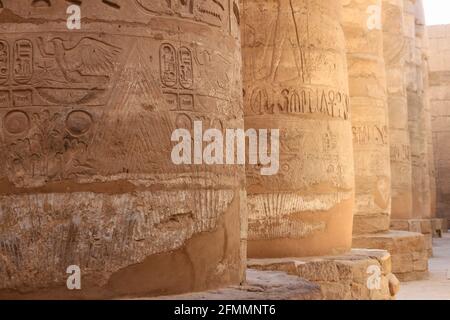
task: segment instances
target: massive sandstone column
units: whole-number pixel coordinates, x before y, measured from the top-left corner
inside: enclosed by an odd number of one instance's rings
[[[411,151],[408,121],[408,108],[405,77],[405,73],[406,69],[405,65],[407,49],[404,36],[404,31],[403,0],[383,0],[382,6],[384,55],[386,67],[386,78],[388,99],[389,119],[390,149],[392,186],[392,218],[397,219],[404,219],[409,217],[412,211],[412,184]]]
[[[428,170],[430,189],[430,217],[435,220],[436,217],[436,203],[437,199],[436,170],[434,156],[434,150],[431,119],[432,117],[430,97],[429,63],[429,45],[428,32],[425,25],[425,21],[424,20],[423,41],[423,62],[422,66],[423,70],[424,84],[425,108],[426,116],[425,120],[427,139],[427,150]]]
[[[351,245],[354,193],[353,159],[345,49],[345,43],[340,23],[341,2],[333,0],[243,0],[242,32],[243,36],[245,125],[247,129],[280,129],[280,169],[277,175],[261,176],[259,168],[249,168],[247,175],[248,209],[249,218],[248,253],[250,257],[292,257],[329,254],[348,251]]]
[[[446,229],[450,220],[450,121],[450,80],[449,76],[450,72],[450,25],[440,25],[438,26],[429,26],[427,29],[429,35],[430,53],[430,71],[429,75],[430,85],[430,100],[432,116],[432,125],[434,149],[434,155],[436,167],[437,195],[437,216],[445,219],[444,229]]]
[[[66,24],[68,3],[62,1],[2,0],[0,12],[0,138],[1,144],[0,181],[0,295],[13,296],[20,293],[43,297],[65,297],[68,265],[78,265],[82,272],[82,291],[71,291],[70,297],[109,297],[117,295],[165,294],[199,290],[239,283],[242,279],[243,254],[240,231],[246,210],[243,168],[219,166],[177,166],[171,162],[172,132],[178,128],[192,129],[194,120],[202,120],[204,128],[243,128],[241,92],[239,34],[239,8],[235,1],[171,0],[83,1],[81,30],[68,30]]]
[[[388,132],[388,116],[385,67],[383,52],[383,35],[380,18],[381,11],[381,0],[356,1],[350,0],[344,3],[344,30],[347,42],[347,54],[349,74],[349,85],[352,116],[353,138],[355,161],[355,177],[356,209],[354,223],[354,234],[374,233],[388,230],[390,225],[391,191],[390,154]]]
[[[391,151],[395,152],[392,171],[403,167],[408,173],[408,135],[406,131],[408,119],[405,104],[405,96],[402,78],[402,46],[405,42],[401,38],[402,22],[401,5],[395,1],[374,1],[347,1],[345,8],[345,27],[349,55],[350,91],[353,116],[355,153],[360,155],[355,160],[358,193],[358,170],[360,185],[359,211],[360,219],[355,220],[355,235],[353,239],[353,247],[358,248],[384,249],[389,251],[392,257],[392,269],[394,274],[402,280],[411,280],[420,278],[426,275],[428,254],[423,235],[411,232],[389,230],[390,222],[390,214],[391,185],[388,179],[391,173],[390,165],[391,161],[387,131],[393,132],[393,143]],[[398,197],[400,189],[405,195],[405,206],[412,206],[408,202],[408,188],[410,176],[400,178],[397,172],[393,175],[395,180],[393,193],[397,203],[401,201]],[[375,129],[363,131],[365,134],[358,134],[359,121],[365,121],[366,129],[372,125]],[[385,69],[384,57],[387,57],[387,80],[385,76]],[[380,195],[384,195],[385,202],[379,202]],[[399,145],[402,149],[403,155],[395,148]],[[379,18],[385,25],[376,24]],[[388,131],[388,115],[390,128]],[[389,86],[388,92],[386,87],[387,82]],[[403,214],[409,213],[404,209]],[[384,44],[390,47],[384,48]],[[358,19],[352,18],[356,15]]]
[[[413,186],[413,207],[409,215],[393,215],[392,228],[399,229],[417,231],[425,234],[428,239],[428,244],[431,250],[431,234],[439,235],[442,230],[442,220],[435,219],[436,205],[436,185],[432,135],[431,134],[431,114],[429,98],[428,59],[428,44],[423,6],[421,1],[415,1],[405,0],[406,43],[408,48],[407,69],[408,112],[411,144]]]
[[[428,158],[428,144],[426,122],[427,117],[425,107],[425,102],[423,64],[423,49],[422,45],[424,34],[424,25],[422,17],[423,9],[420,1],[415,1],[414,8],[415,19],[414,36],[414,44],[409,45],[412,51],[410,65],[411,71],[408,75],[408,109],[411,145],[413,188],[413,208],[412,217],[417,219],[430,218],[430,188]]]

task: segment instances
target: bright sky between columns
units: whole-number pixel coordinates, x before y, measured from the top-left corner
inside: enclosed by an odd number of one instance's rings
[[[426,17],[426,21],[427,25],[450,24],[450,0],[423,0],[425,11]]]

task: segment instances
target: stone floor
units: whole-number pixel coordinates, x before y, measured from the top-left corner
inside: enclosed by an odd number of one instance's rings
[[[245,286],[239,286],[226,288],[205,292],[195,293],[173,296],[158,297],[153,299],[170,300],[319,300],[323,299],[319,285],[313,283],[295,276],[289,275],[283,272],[263,271],[247,269],[247,282]]]
[[[434,256],[429,261],[429,277],[425,280],[402,283],[400,291],[397,296],[397,300],[432,300],[436,299],[441,300],[450,300],[450,233],[445,233],[442,238],[437,238],[433,239],[433,244]]]
[[[363,287],[356,280],[360,278],[365,279],[363,274],[366,269],[366,263],[374,263],[379,262],[385,272],[390,272],[390,259],[385,259],[383,254],[371,254],[372,260],[368,259],[368,251],[353,250],[352,254],[327,259],[326,257],[305,259],[301,261],[294,261],[296,272],[291,271],[292,262],[288,258],[284,263],[282,259],[275,264],[269,261],[249,261],[250,268],[260,267],[264,264],[271,267],[264,271],[251,269],[247,270],[247,285],[240,287],[231,287],[213,291],[187,294],[178,296],[160,297],[156,299],[195,300],[252,300],[256,299],[267,300],[310,300],[333,299],[350,299],[354,298],[367,299],[379,299],[384,297],[369,297],[361,292],[357,295],[345,296],[330,296],[327,287],[323,290],[323,281],[319,281],[323,274],[336,274],[329,271],[336,269],[345,270],[350,266],[351,273],[340,271],[339,275],[351,275],[350,287]],[[397,300],[450,300],[450,233],[444,233],[442,238],[433,239],[434,256],[429,260],[429,276],[424,280],[408,282],[401,282],[400,291],[397,295]],[[300,270],[305,278],[315,278],[309,281],[293,275],[287,275],[291,273],[297,274]],[[308,275],[308,268],[304,269],[298,267],[306,267],[310,265],[314,267],[309,271],[314,271],[316,278]],[[339,283],[343,280],[338,278],[334,282]],[[275,269],[279,271],[269,271]],[[341,282],[345,285],[345,281]]]

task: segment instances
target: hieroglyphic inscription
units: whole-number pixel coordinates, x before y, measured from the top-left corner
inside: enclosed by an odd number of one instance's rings
[[[182,46],[179,50],[179,78],[180,84],[183,88],[188,89],[192,88],[193,82],[193,64],[191,51],[187,48]]]
[[[315,89],[306,88],[292,89],[281,89],[278,91],[272,91],[263,87],[253,89],[247,99],[250,99],[246,105],[246,115],[257,115],[283,113],[286,114],[324,114],[334,118],[341,118],[345,120],[349,119],[349,98],[347,94],[334,90],[313,88]]]
[[[9,50],[9,46],[7,42],[3,40],[0,40],[0,84],[1,84],[5,83],[8,79],[9,78],[10,60],[9,56],[10,56]]]
[[[185,111],[190,111],[194,110],[194,95],[192,91],[194,83],[194,75],[192,54],[190,49],[184,46],[176,49],[175,46],[169,43],[163,43],[160,48],[160,72],[161,82],[163,86],[163,91],[166,98],[166,101],[172,110]]]
[[[371,144],[384,145],[388,145],[388,129],[386,125],[364,124],[354,125],[352,127],[353,135],[353,139],[354,143],[361,145]]]
[[[183,18],[188,18],[215,26],[224,27],[228,22],[228,1],[224,0],[168,0],[164,1],[146,0],[135,0],[145,11],[157,14],[167,14],[171,15],[175,14]]]
[[[33,36],[17,39],[5,36],[0,42],[0,116],[2,120],[3,151],[7,155],[5,163],[10,180],[19,185],[29,178],[38,183],[42,180],[56,180],[73,177],[82,174],[90,174],[93,169],[87,156],[87,150],[93,135],[94,121],[100,113],[107,100],[106,93],[118,59],[122,50],[116,46],[90,36],[52,36],[48,39]],[[90,111],[88,107],[97,107]]]
[[[33,46],[30,40],[17,40],[14,45],[14,51],[13,74],[14,80],[18,83],[22,84],[27,83],[31,80],[32,75],[33,71]]]
[[[391,144],[390,149],[391,161],[394,162],[401,162],[405,161],[407,162],[411,160],[411,147],[408,145],[395,145]]]

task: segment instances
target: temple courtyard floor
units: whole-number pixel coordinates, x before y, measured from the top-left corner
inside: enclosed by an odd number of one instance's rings
[[[400,291],[397,296],[397,300],[450,300],[450,233],[445,233],[442,238],[433,239],[433,246],[434,256],[429,261],[429,276],[427,280],[408,282],[402,282]]]

